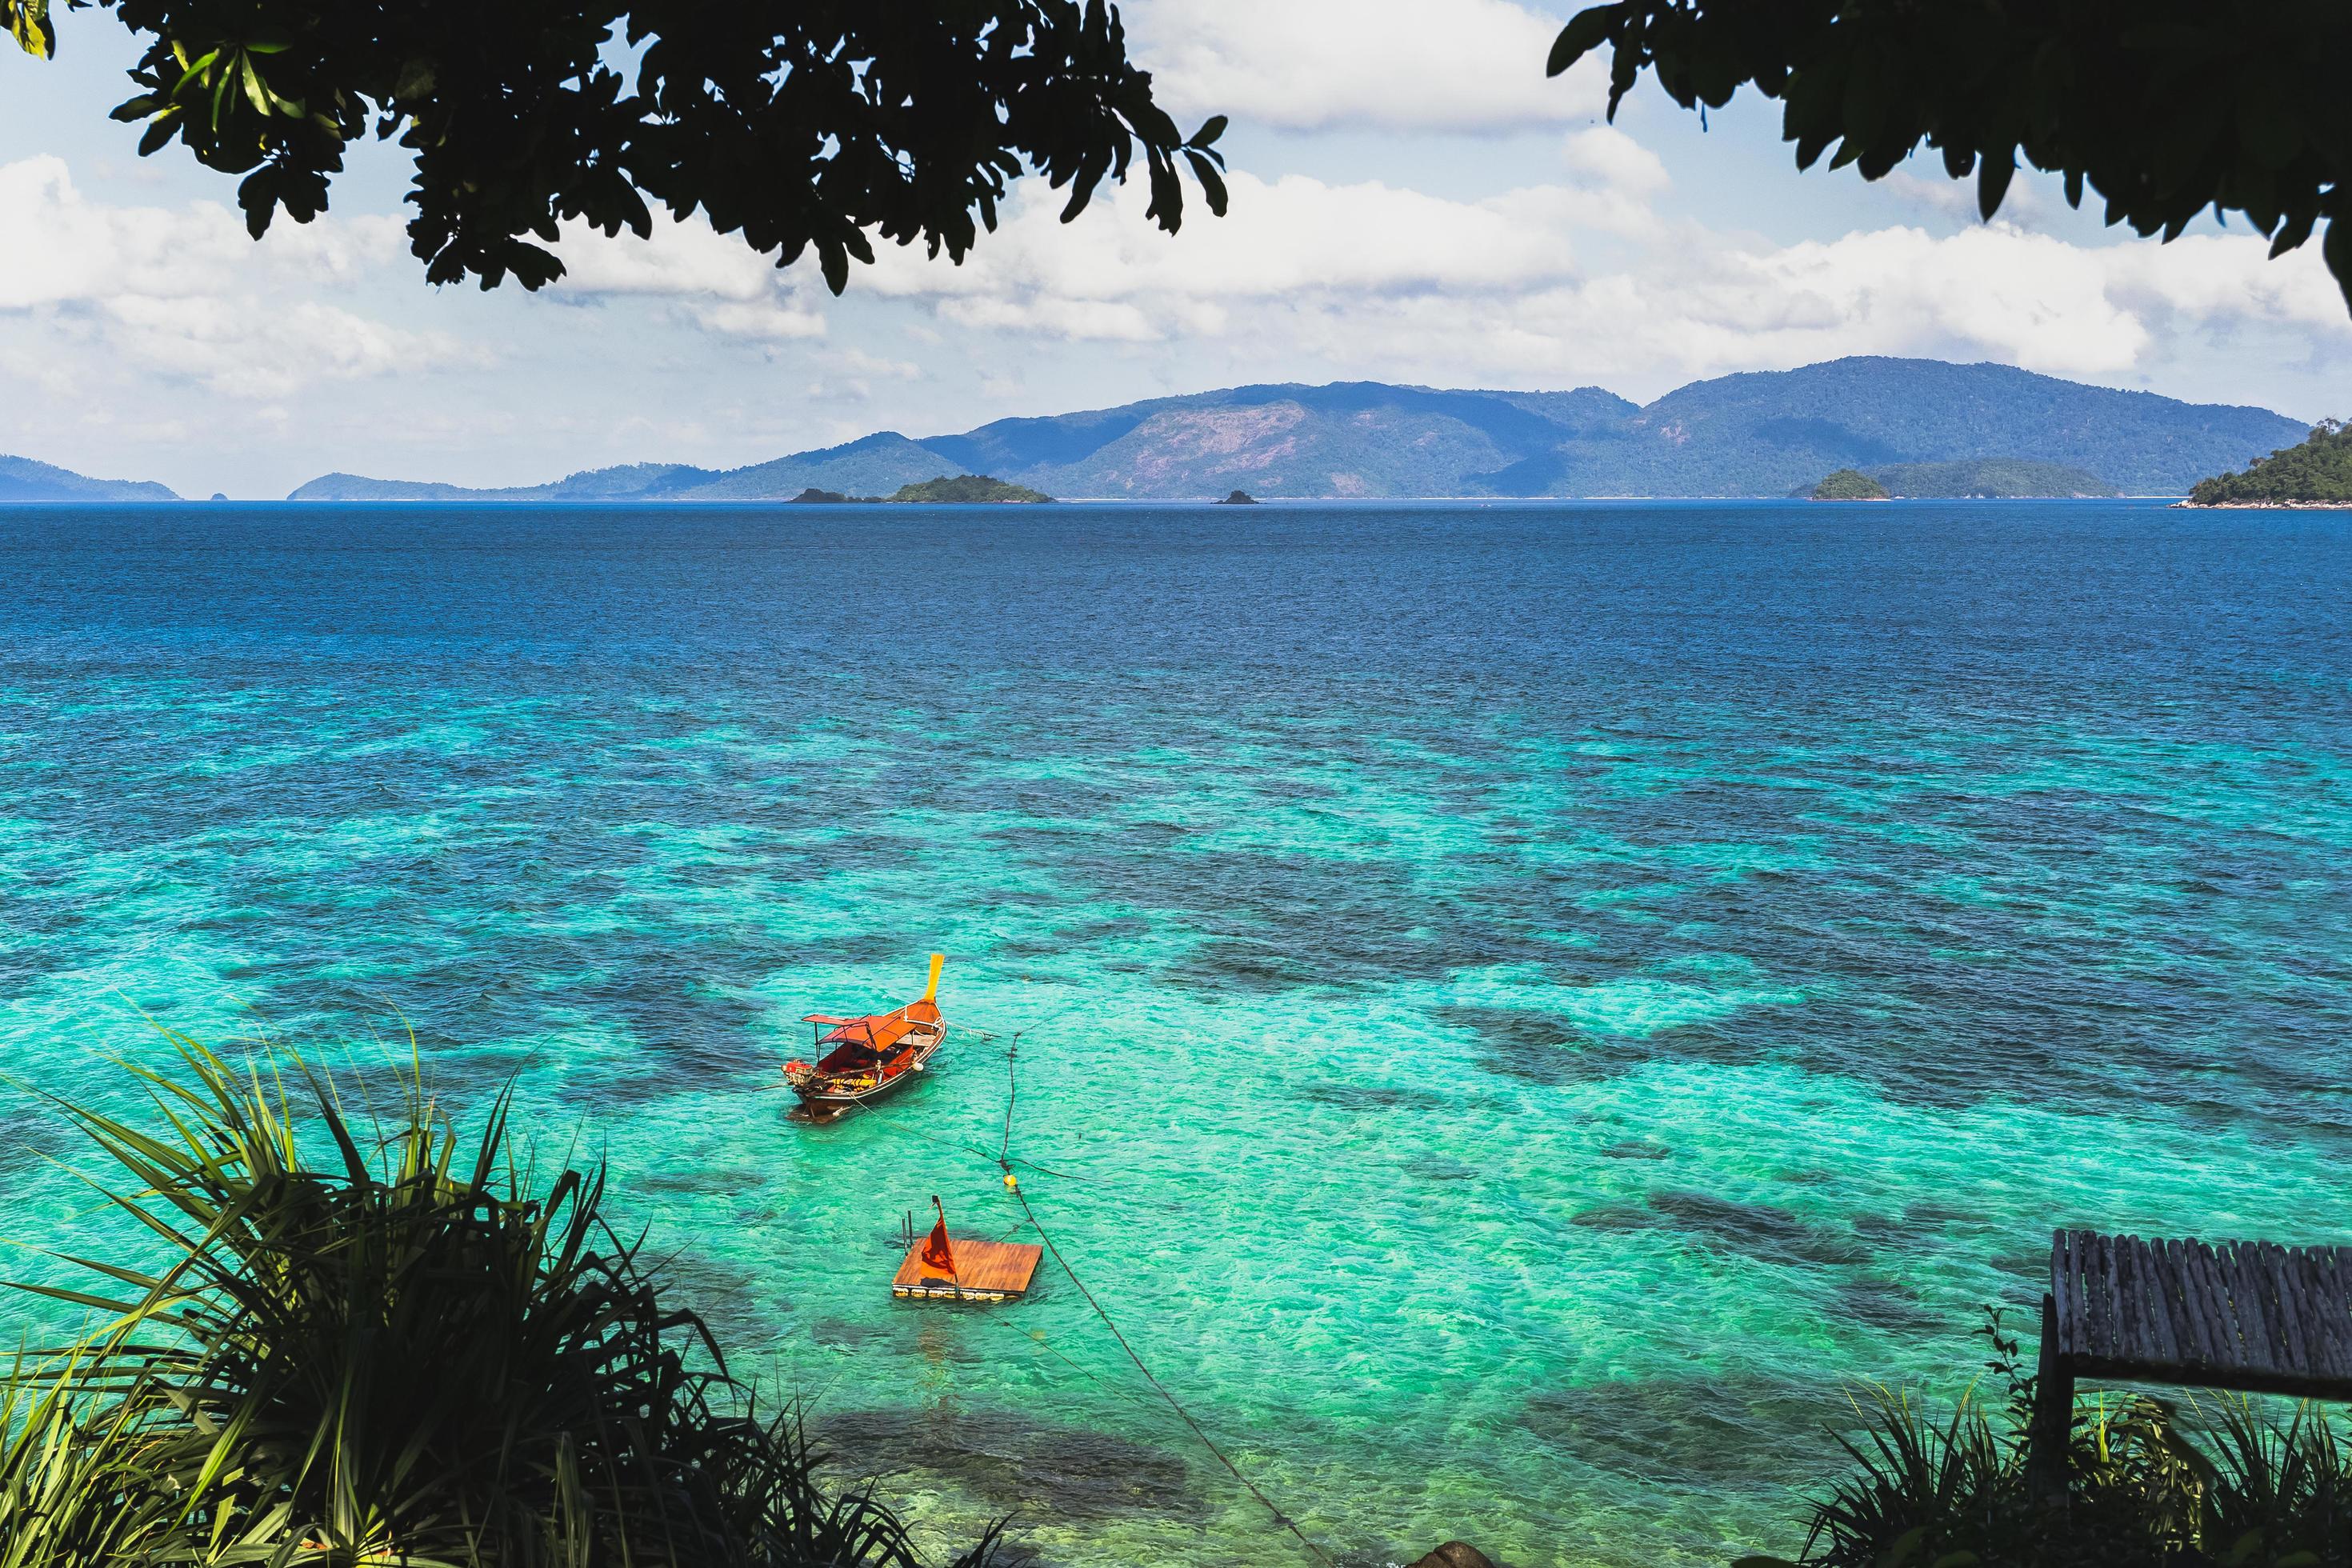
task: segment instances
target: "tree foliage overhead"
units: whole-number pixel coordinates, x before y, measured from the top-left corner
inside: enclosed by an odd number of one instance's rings
[[[2267,458],[2256,460],[2242,472],[2219,475],[2201,480],[2189,491],[2189,501],[2198,505],[2260,504],[2305,504],[2352,505],[2352,427],[2337,420],[2324,420],[2302,444],[2274,451]]]
[[[563,273],[549,248],[564,219],[648,235],[656,205],[682,218],[696,212],[787,266],[813,247],[830,288],[841,291],[852,259],[872,261],[874,236],[961,259],[1024,168],[1069,194],[1063,219],[1076,217],[1106,178],[1122,182],[1139,155],[1159,226],[1181,226],[1188,167],[1213,213],[1224,211],[1219,116],[1187,138],[1153,99],[1150,76],[1130,60],[1118,12],[1100,0],[95,0],[146,40],[131,96],[114,117],[146,123],[142,154],[178,142],[206,166],[243,176],[238,201],[257,238],[279,211],[305,222],[323,210],[352,142],[394,138],[415,158],[409,237],[432,281],[542,286]],[[0,0],[0,13],[23,47],[45,58],[57,47],[51,0]]]
[[[1855,166],[1869,180],[1883,176],[1923,146],[1937,151],[1952,178],[1976,177],[1982,216],[1996,212],[2021,161],[2063,176],[2067,199],[2079,206],[2087,186],[2105,201],[2105,221],[2173,239],[2205,208],[2242,214],[2280,255],[2303,244],[2325,220],[2324,260],[2352,302],[2352,4],[2330,0],[1621,0],[1580,11],[1557,37],[1548,67],[1556,75],[1603,44],[1612,49],[1611,115],[1645,68],[1683,108],[1721,108],[1743,84],[1784,101],[1783,132],[1805,169],[1833,147],[1831,167]]]

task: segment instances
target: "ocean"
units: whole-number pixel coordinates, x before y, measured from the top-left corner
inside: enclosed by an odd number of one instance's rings
[[[0,1208],[11,1241],[87,1247],[112,1224],[48,1157],[95,1169],[30,1091],[122,1099],[106,1053],[158,1056],[146,1015],[223,1046],[260,1035],[362,1076],[417,1053],[451,1103],[476,1112],[509,1079],[543,1161],[608,1161],[621,1211],[734,1357],[945,1550],[1002,1514],[1048,1564],[1309,1562],[1181,1426],[1050,1259],[1030,1300],[991,1310],[891,1301],[901,1216],[940,1197],[959,1233],[1003,1236],[1023,1221],[992,1157],[1008,1146],[1040,1221],[1148,1364],[1243,1470],[1343,1564],[1401,1563],[1456,1535],[1512,1563],[1683,1564],[1800,1546],[1804,1495],[1835,1475],[1857,1385],[1955,1396],[1979,1373],[1981,1308],[2006,1303],[2029,1344],[2053,1226],[2341,1242],[2352,974],[2352,531],[2333,514],[2182,511],[2133,501],[1103,506],[1034,509],[214,506],[0,509],[0,1053],[7,1067]],[[934,949],[953,1037],[924,1083],[835,1127],[788,1122],[779,1065],[807,1047],[803,1015],[885,1009],[918,993]]]

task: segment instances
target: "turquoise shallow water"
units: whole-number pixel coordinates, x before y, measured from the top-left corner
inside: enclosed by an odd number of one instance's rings
[[[109,1093],[95,1053],[151,1050],[136,1006],[215,1039],[268,1031],[376,1064],[409,1025],[436,1079],[471,1104],[512,1075],[543,1147],[598,1150],[740,1363],[789,1391],[944,1543],[1001,1512],[1053,1563],[1265,1563],[1299,1556],[1144,1389],[1066,1279],[995,1312],[889,1303],[898,1215],[939,1193],[961,1229],[1001,1234],[1020,1219],[984,1159],[1004,1123],[1008,1034],[1024,1027],[1013,1150],[1038,1212],[1202,1426],[1343,1562],[1399,1563],[1454,1534],[1518,1563],[1674,1563],[1796,1547],[1794,1492],[1830,1472],[1849,1380],[1965,1381],[1979,1303],[2032,1301],[2055,1224],[2340,1239],[2352,984],[2352,544],[2340,520],[2105,503],[1191,509],[0,510],[0,1050],[22,1081]],[[804,1014],[902,1001],[935,946],[951,954],[942,1001],[968,1035],[888,1114],[818,1131],[786,1123],[774,1081]],[[45,1156],[70,1149],[13,1089],[0,1185],[13,1238],[70,1244],[102,1222]]]

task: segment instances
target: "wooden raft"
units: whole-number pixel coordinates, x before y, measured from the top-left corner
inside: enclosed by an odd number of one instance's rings
[[[954,1278],[924,1263],[922,1240],[910,1247],[892,1282],[892,1295],[897,1298],[960,1300],[969,1301],[998,1302],[1022,1298],[1027,1291],[1042,1258],[1043,1248],[1039,1245],[997,1242],[950,1236],[950,1246],[958,1269]]]
[[[2261,1242],[2206,1243],[2061,1230],[2053,1238],[2051,1288],[2043,1301],[2033,1452],[2044,1484],[2063,1485],[2063,1455],[2077,1376],[2163,1384],[2339,1401],[2352,1400],[2352,1247],[2294,1248]]]

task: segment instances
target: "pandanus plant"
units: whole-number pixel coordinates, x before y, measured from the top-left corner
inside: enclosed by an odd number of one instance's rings
[[[355,1123],[331,1084],[292,1059],[239,1072],[188,1037],[168,1035],[179,1059],[170,1074],[127,1063],[158,1117],[148,1130],[88,1108],[53,1101],[126,1176],[109,1195],[152,1242],[133,1261],[74,1257],[85,1287],[24,1287],[94,1313],[93,1327],[64,1352],[20,1358],[0,1388],[0,1568],[259,1563],[355,1568],[913,1568],[919,1562],[902,1522],[866,1490],[830,1491],[792,1413],[761,1414],[696,1313],[666,1301],[637,1240],[624,1241],[604,1219],[604,1170],[564,1168],[541,1192],[510,1140],[509,1097],[499,1096],[477,1138],[466,1141],[412,1072],[393,1113]],[[958,1568],[993,1557],[992,1530]]]
[[[1907,1396],[1880,1389],[1857,1405],[1861,1436],[1838,1439],[1853,1463],[1850,1474],[1812,1504],[1809,1536],[1797,1565],[1762,1557],[1740,1560],[1752,1568],[2352,1568],[2352,1448],[2322,1406],[2295,1405],[2285,1416],[2239,1395],[2194,1405],[2205,1430],[2192,1435],[2170,1404],[2145,1394],[2094,1394],[2079,1399],[2068,1431],[2065,1498],[2038,1496],[2027,1464],[2034,1386],[1997,1310],[1980,1331],[1994,1352],[1987,1366],[2010,1385],[2006,1411],[1991,1411],[1969,1394],[1940,1422]]]

